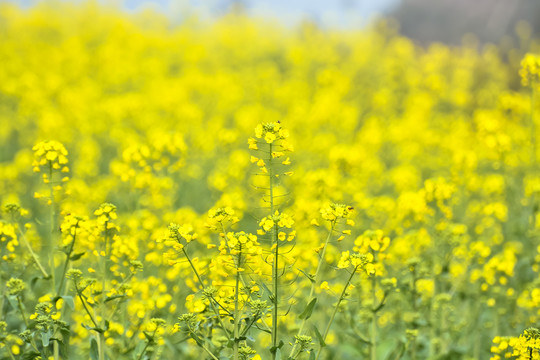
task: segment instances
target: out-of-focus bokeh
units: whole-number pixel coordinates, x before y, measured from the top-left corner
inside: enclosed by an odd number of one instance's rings
[[[419,1],[69,1],[0,1],[0,359],[233,359],[316,359],[381,359],[537,359],[540,339],[540,230],[539,105],[540,67],[537,1]],[[239,244],[250,244],[245,258]]]

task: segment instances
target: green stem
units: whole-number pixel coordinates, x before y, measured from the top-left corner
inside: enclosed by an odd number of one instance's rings
[[[29,325],[25,315],[24,313],[23,306],[20,296],[17,295],[17,297],[18,307],[22,317],[25,325],[28,330]]]
[[[272,324],[272,359],[275,360],[276,356],[278,328],[278,283],[279,251],[278,227],[276,222],[272,229],[271,237],[272,239],[272,246],[275,246],[273,263],[272,268],[273,301]],[[272,142],[269,146],[268,171],[269,175],[269,184],[270,206],[270,216],[274,217],[274,195],[273,191],[274,181],[273,167],[272,165],[273,161],[272,154]]]
[[[241,245],[240,243],[239,255],[238,253],[237,263],[235,285],[234,311],[234,333],[233,356],[233,360],[239,360],[239,341],[240,343],[239,328],[240,328],[239,323],[240,318],[239,311],[239,297],[240,271],[239,271],[241,264]]]
[[[338,301],[335,307],[328,324],[322,337],[323,342],[325,341],[330,330],[332,324],[339,308],[339,306],[344,298],[348,287],[352,279],[358,268],[359,267],[355,267],[353,271],[351,273],[342,291]],[[321,346],[318,351],[316,358],[318,360],[321,354],[323,347]]]
[[[79,223],[77,222],[75,226],[75,230],[68,254],[67,254],[63,269],[62,275],[60,279],[60,283],[59,288],[57,292],[57,296],[61,296],[62,294],[63,286],[65,281],[65,277],[70,260],[71,255],[73,251],[75,242],[76,240],[76,236]]]
[[[209,302],[212,310],[215,314],[221,327],[225,333],[229,341],[230,339],[231,341],[231,335],[227,329],[222,321],[221,316],[218,309],[215,307],[215,303],[219,304],[213,297],[212,298]],[[201,288],[204,288],[204,284],[202,279],[198,272],[184,247],[183,246],[182,250],[191,267],[201,286]]]
[[[37,265],[39,269],[45,278],[49,278],[49,275],[40,262],[38,257],[33,250],[25,235],[22,231],[19,225],[19,233],[20,233],[23,244],[25,245],[33,259]]]
[[[377,313],[375,309],[375,305],[377,301],[376,290],[376,279],[375,275],[373,275],[372,280],[372,295],[373,307],[372,311],[371,332],[371,347],[370,351],[371,355],[371,360],[376,360],[377,342],[376,344],[377,330]]]
[[[149,341],[148,341],[143,349],[141,353],[137,359],[137,360],[141,360],[148,347],[150,343]]]
[[[535,80],[531,85],[530,108],[530,115],[531,137],[531,161],[534,170],[536,170],[537,156],[536,130],[535,116],[536,85],[537,85]]]
[[[200,344],[201,348],[207,352],[212,358],[212,359],[216,360],[220,360],[203,344]]]
[[[308,304],[312,298],[316,287],[318,282],[318,276],[321,268],[324,261],[325,252],[328,244],[336,225],[336,221],[331,222],[331,228],[325,241],[324,246],[321,252],[319,259],[317,268],[311,286],[310,293],[308,297]],[[302,335],[307,320],[305,317],[302,321],[299,329],[297,335]],[[289,354],[289,358],[292,358],[298,347],[298,344],[295,343]]]
[[[95,320],[93,316],[89,310],[80,291],[77,286],[76,284],[75,286],[76,292],[86,312],[89,316],[92,323],[96,329],[100,329],[101,330],[99,326]]]
[[[240,272],[240,280],[244,288],[248,288],[246,281]],[[271,331],[271,329],[263,318],[260,318],[261,322],[266,328],[267,330]],[[253,321],[248,327],[244,329],[241,336],[243,336],[249,329],[253,324]],[[223,223],[221,223],[222,234],[223,233],[225,237],[226,231]],[[252,298],[251,293],[248,293],[249,299],[252,300]],[[227,242],[227,246],[229,249],[229,254],[230,252],[230,248]],[[221,306],[219,303],[217,304]],[[224,310],[228,311],[225,309],[224,309]]]
[[[13,353],[12,352],[10,348],[8,351],[8,352],[10,356],[10,357],[12,360],[16,360],[16,358],[15,358]]]
[[[415,265],[412,269],[411,288],[411,303],[414,314],[415,313],[417,312],[417,299],[416,284],[417,278],[416,267]],[[410,350],[411,354],[411,360],[416,360],[416,337],[412,337],[411,340],[411,346]],[[416,329],[417,327],[415,324],[413,329]],[[430,354],[431,352],[431,342],[430,344]]]
[[[48,247],[46,250],[49,257],[49,264],[52,280],[52,288],[55,289],[56,288],[54,252],[54,245],[56,226],[56,207],[54,198],[53,177],[53,170],[52,163],[53,162],[49,161],[49,194],[51,203],[50,206],[50,230]]]
[[[150,340],[148,340],[146,344],[141,353],[137,359],[137,360],[141,360],[143,356],[150,344]],[[156,330],[155,329],[152,335],[152,339],[153,339],[157,331],[157,327]]]
[[[102,330],[105,330],[106,322],[106,308],[105,304],[107,292],[106,290],[107,280],[107,276],[109,253],[109,242],[108,221],[105,221],[103,233],[104,237],[104,244],[103,248],[104,256],[101,257],[102,285],[102,290],[100,304],[99,309],[100,307],[101,324],[100,326]],[[98,333],[98,350],[99,360],[105,360],[105,338],[104,331]]]

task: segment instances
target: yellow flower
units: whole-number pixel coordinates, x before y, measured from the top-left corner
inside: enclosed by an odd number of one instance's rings
[[[320,285],[320,287],[321,289],[329,291],[330,289],[329,285],[327,281],[323,281]]]

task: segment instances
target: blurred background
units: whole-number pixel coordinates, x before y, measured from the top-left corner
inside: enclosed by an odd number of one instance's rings
[[[175,21],[179,22],[194,16],[201,20],[212,20],[232,11],[242,12],[252,16],[275,20],[285,25],[293,27],[307,20],[325,29],[356,29],[364,27],[378,17],[389,17],[397,20],[401,34],[423,44],[438,42],[449,44],[460,44],[465,34],[474,34],[480,43],[508,41],[507,37],[516,35],[516,26],[521,20],[530,24],[530,28],[518,30],[532,32],[533,37],[540,32],[540,1],[534,0],[394,0],[337,0],[333,1],[317,0],[184,0],[103,0],[102,3],[122,7],[128,11],[140,11],[151,9],[165,14]],[[28,7],[40,1],[34,0],[4,0]]]

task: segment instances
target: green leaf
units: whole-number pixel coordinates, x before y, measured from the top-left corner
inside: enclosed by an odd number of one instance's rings
[[[313,275],[307,273],[301,269],[297,268],[297,270],[301,272],[303,274],[313,283],[315,282],[315,279]]]
[[[315,354],[315,352],[313,351],[310,352],[309,360],[314,360],[316,359]]]
[[[268,294],[269,297],[270,299],[273,295],[272,291],[270,290],[264,282],[261,282],[260,284]]]
[[[276,349],[276,354],[275,359],[277,360],[281,360],[281,352],[279,348]]]
[[[317,338],[319,342],[320,347],[322,348],[326,346],[326,344],[321,334],[317,328],[318,327],[313,326],[314,331]]]
[[[90,356],[91,360],[98,360],[99,358],[98,344],[94,338],[91,339],[90,350]]]
[[[18,303],[17,299],[15,295],[7,295],[6,297],[9,303],[13,309],[18,309]]]
[[[80,258],[86,254],[86,252],[81,252],[79,253],[73,254],[70,258],[71,261],[75,261],[80,259]]]
[[[202,346],[203,345],[203,341],[195,334],[192,332],[189,333],[189,334],[196,342],[199,346]]]
[[[42,355],[38,352],[33,350],[28,350],[30,351],[25,351],[23,355],[21,357],[22,360],[33,360]]]
[[[114,295],[110,297],[108,297],[105,299],[105,303],[109,302],[110,301],[121,298],[124,298],[128,296],[121,294],[123,295]]]
[[[62,298],[68,307],[72,310],[76,309],[75,308],[75,305],[73,296],[62,296]]]
[[[312,314],[314,307],[317,301],[317,298],[313,298],[306,307],[302,313],[299,317],[299,319],[306,320],[310,318]]]
[[[50,331],[46,332],[42,332],[41,335],[42,344],[44,347],[48,347],[49,345],[51,336]]]

